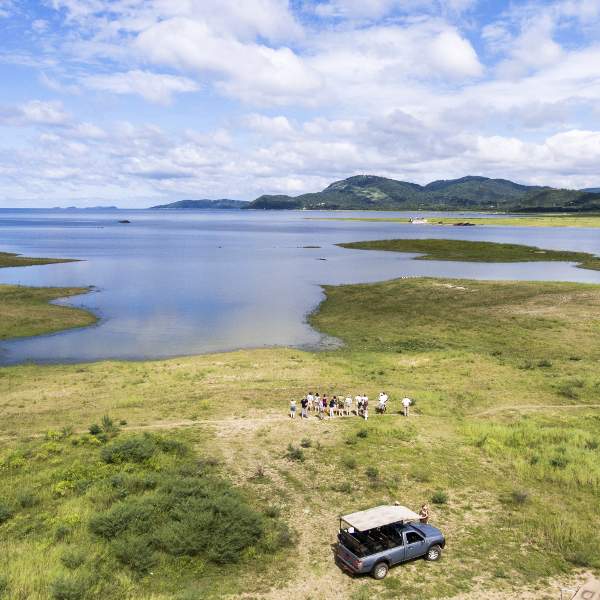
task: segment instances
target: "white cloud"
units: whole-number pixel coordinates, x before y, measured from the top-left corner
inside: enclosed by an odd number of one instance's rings
[[[87,76],[82,80],[83,85],[91,89],[110,92],[116,94],[132,94],[139,95],[149,101],[161,104],[170,104],[173,94],[198,91],[199,87],[194,81],[188,78],[166,74],[162,74],[139,70],[133,70],[127,72]]]
[[[61,102],[47,102],[36,100],[32,100],[21,105],[0,107],[0,124],[20,126],[58,126],[65,125],[69,120],[69,115],[65,112]]]

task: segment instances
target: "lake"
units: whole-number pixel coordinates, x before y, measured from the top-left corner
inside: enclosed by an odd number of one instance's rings
[[[0,283],[46,286],[96,286],[93,292],[64,303],[89,309],[101,317],[98,326],[0,343],[0,363],[91,361],[105,359],[149,359],[275,345],[316,348],[331,342],[306,324],[306,317],[324,297],[320,285],[379,281],[404,276],[433,276],[496,279],[556,280],[600,283],[600,272],[578,269],[567,263],[531,263],[489,264],[411,260],[414,255],[342,249],[334,245],[343,242],[406,237],[421,238],[430,237],[520,243],[551,249],[574,250],[600,254],[600,236],[597,230],[568,228],[444,227],[390,223],[327,221],[318,218],[353,216],[408,216],[413,213],[363,213],[288,211],[76,211],[0,210],[0,251],[21,253],[28,256],[78,258],[81,262],[41,266],[0,269]],[[131,224],[118,223],[127,218]]]

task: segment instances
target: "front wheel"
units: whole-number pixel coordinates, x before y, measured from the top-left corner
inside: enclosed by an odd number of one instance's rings
[[[430,547],[425,556],[425,559],[429,561],[436,561],[440,559],[442,553],[442,549],[439,545],[435,545],[431,547]]]
[[[374,567],[372,571],[372,575],[375,580],[381,580],[385,578],[389,570],[387,563],[383,562],[378,562]]]

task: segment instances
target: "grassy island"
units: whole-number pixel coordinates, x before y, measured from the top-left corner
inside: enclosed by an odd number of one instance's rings
[[[514,244],[446,239],[393,239],[338,244],[342,247],[352,249],[390,251],[421,254],[416,260],[432,260],[482,262],[514,262],[551,261],[574,262],[581,268],[600,270],[600,257],[587,253],[566,251],[546,250],[536,247]]]
[[[501,226],[524,227],[561,227],[594,228],[600,227],[600,214],[534,214],[533,215],[476,217],[465,216],[460,218],[446,217],[431,217],[427,220],[429,225],[448,225],[452,226],[467,223],[479,226]],[[357,221],[374,222],[386,222],[409,223],[409,218],[383,217],[342,217],[322,219],[326,220]]]
[[[96,317],[86,310],[49,304],[54,300],[82,294],[89,292],[89,288],[72,287],[68,288],[50,288],[7,285],[0,285],[0,340],[11,338],[45,334],[72,328],[90,325],[96,322]],[[42,265],[70,262],[76,262],[70,259],[52,259],[23,257],[19,255],[4,253],[0,253],[0,268]]]
[[[594,534],[600,526],[600,414],[598,407],[600,345],[600,286],[566,283],[502,282],[420,278],[365,285],[326,287],[326,300],[310,320],[315,327],[346,342],[342,349],[310,353],[293,349],[263,349],[151,362],[6,367],[0,370],[0,587],[8,598],[189,600],[198,598],[403,599],[556,597],[559,585],[572,587],[589,572],[600,573],[600,549]],[[346,577],[333,563],[330,546],[335,540],[338,514],[396,500],[415,508],[425,501],[432,502],[433,522],[447,534],[448,546],[442,561],[432,565],[418,561],[392,570],[384,582]],[[391,394],[391,409],[384,417],[292,420],[286,415],[290,397],[298,399],[310,389],[329,394],[367,393],[373,401],[381,389]],[[398,415],[402,396],[414,398],[414,415],[407,419]]]

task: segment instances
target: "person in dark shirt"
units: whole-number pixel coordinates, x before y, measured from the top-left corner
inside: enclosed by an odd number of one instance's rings
[[[307,398],[303,398],[301,401],[301,418],[308,418],[308,402]]]

